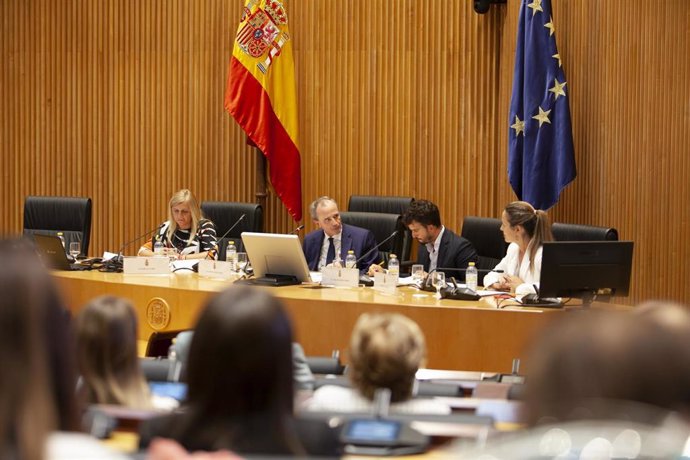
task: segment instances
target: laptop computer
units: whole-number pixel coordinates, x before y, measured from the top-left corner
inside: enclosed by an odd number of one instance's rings
[[[61,241],[59,237],[54,235],[46,235],[34,234],[33,236],[40,254],[46,266],[57,270],[80,271],[92,269],[90,266],[72,263],[68,258]]]

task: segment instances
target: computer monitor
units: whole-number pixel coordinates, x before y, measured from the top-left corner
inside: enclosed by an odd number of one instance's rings
[[[626,296],[629,291],[633,250],[633,241],[572,241],[568,242],[544,242],[543,249],[539,297],[573,297],[582,298],[585,305],[589,305],[594,298],[602,296],[609,297],[613,295]]]
[[[299,239],[297,235],[243,232],[241,237],[254,273],[255,278],[259,284],[280,285],[311,281],[308,267]],[[289,282],[291,278],[294,282]]]

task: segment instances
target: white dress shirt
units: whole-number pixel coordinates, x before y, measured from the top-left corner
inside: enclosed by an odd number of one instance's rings
[[[326,262],[329,245],[329,237],[324,231],[324,238],[321,250],[321,254],[318,266],[319,269],[326,266]],[[336,260],[340,257],[341,251],[341,246],[342,232],[333,236],[333,241],[335,249],[335,256],[334,260]]]
[[[503,270],[504,273],[489,272],[485,277],[483,281],[485,288],[499,281],[502,274],[506,274],[519,277],[524,283],[516,288],[516,292],[523,294],[529,292],[535,292],[533,285],[539,286],[542,261],[542,245],[536,251],[532,270],[530,264],[529,252],[526,252],[520,264],[519,259],[519,246],[515,243],[511,243],[508,248],[506,255],[493,270]]]
[[[445,226],[442,226],[440,231],[436,239],[432,245],[432,243],[428,243],[425,245],[428,252],[430,261],[429,266],[429,272],[433,271],[437,266],[439,250],[443,234],[445,230]]]

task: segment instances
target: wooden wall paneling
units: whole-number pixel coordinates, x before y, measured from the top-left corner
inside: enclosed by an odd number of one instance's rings
[[[30,194],[91,196],[94,200],[93,253],[118,249],[120,244],[158,223],[164,217],[169,194],[181,187],[191,187],[201,200],[254,201],[255,153],[223,106],[227,68],[243,0],[205,2],[113,0],[100,2],[53,0],[0,1],[0,94],[5,108],[0,115],[0,150],[3,162],[1,233],[21,231],[23,198]],[[519,1],[512,0],[480,17],[472,11],[472,2],[355,0],[304,0],[287,2],[296,63],[304,208],[317,195],[330,194],[344,206],[353,193],[411,195],[438,202],[446,225],[457,230],[464,215],[497,216],[504,204],[514,198],[507,181],[507,126]],[[684,230],[689,219],[688,146],[690,127],[690,69],[686,56],[690,43],[690,4],[685,0],[668,0],[662,5],[634,0],[622,7],[615,2],[560,0],[553,5],[556,34],[568,82],[579,176],[550,213],[554,220],[615,227],[636,245],[632,301],[650,297],[685,298],[690,292],[684,263],[690,252]],[[288,231],[296,227],[273,192],[267,197],[266,230]]]

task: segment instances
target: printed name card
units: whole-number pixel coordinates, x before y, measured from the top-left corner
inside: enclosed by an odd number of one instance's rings
[[[199,261],[198,269],[199,276],[211,278],[229,279],[235,275],[234,271],[233,271],[231,262],[204,259],[204,260]]]
[[[149,275],[161,275],[170,273],[170,261],[168,257],[125,257],[123,261],[123,270],[124,274]]]
[[[321,285],[332,285],[338,287],[357,287],[359,284],[359,270],[355,268],[324,267],[322,270],[322,276]]]
[[[399,275],[394,275],[378,272],[374,276],[374,289],[377,291],[389,293],[395,293],[398,282]]]

